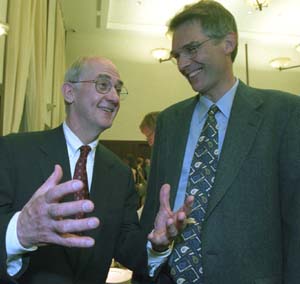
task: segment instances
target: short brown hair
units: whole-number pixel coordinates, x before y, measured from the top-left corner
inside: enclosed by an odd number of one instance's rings
[[[221,39],[225,37],[228,33],[232,32],[238,34],[236,22],[233,15],[223,6],[219,3],[215,1],[211,0],[202,0],[192,5],[188,5],[184,7],[183,11],[180,12],[171,19],[169,23],[169,32],[172,33],[182,24],[189,21],[195,21],[200,23],[206,36],[216,39]],[[234,61],[237,54],[238,47],[237,44],[231,55],[232,62]]]
[[[145,115],[139,127],[141,130],[146,127],[153,131],[155,131],[156,126],[156,122],[159,111],[154,111],[156,112],[151,112]]]

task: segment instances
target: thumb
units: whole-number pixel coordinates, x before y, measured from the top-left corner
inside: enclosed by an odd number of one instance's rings
[[[57,185],[61,181],[63,174],[63,173],[62,169],[60,165],[55,165],[54,170],[50,176],[48,178],[36,192],[34,195],[36,196],[39,195],[46,193],[47,191]]]

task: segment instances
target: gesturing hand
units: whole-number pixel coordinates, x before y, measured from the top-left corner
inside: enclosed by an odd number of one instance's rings
[[[61,167],[56,165],[53,173],[37,191],[23,208],[18,218],[17,227],[17,233],[20,243],[25,247],[29,247],[35,245],[39,246],[45,244],[56,244],[69,247],[90,247],[94,245],[94,239],[84,236],[80,236],[72,233],[93,229],[99,226],[99,219],[95,217],[80,219],[63,219],[63,217],[72,216],[79,212],[89,213],[93,211],[95,205],[89,200],[84,200],[58,203],[65,195],[72,194],[82,189],[83,183],[77,180],[73,180],[59,184],[63,174]]]
[[[169,245],[180,232],[185,228],[186,224],[187,217],[190,212],[192,208],[194,197],[189,195],[180,209],[175,212],[171,210],[169,201],[170,195],[170,184],[165,184],[161,187],[160,194],[160,207],[155,220],[154,229],[148,236],[148,240],[152,243],[152,248],[157,251],[162,251],[168,248]]]

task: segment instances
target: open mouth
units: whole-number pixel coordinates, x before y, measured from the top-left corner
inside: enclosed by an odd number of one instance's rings
[[[114,108],[112,107],[99,106],[100,109],[106,112],[112,113],[114,110]]]
[[[199,74],[199,73],[203,71],[204,67],[202,66],[199,67],[199,68],[193,71],[186,76],[190,79],[192,79]]]

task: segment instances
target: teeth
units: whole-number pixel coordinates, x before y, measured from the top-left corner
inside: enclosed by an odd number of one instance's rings
[[[189,78],[191,78],[197,75],[202,69],[201,67],[200,69],[198,69],[194,71],[189,74]]]
[[[113,109],[106,107],[100,107],[101,109],[107,112],[113,112]]]

